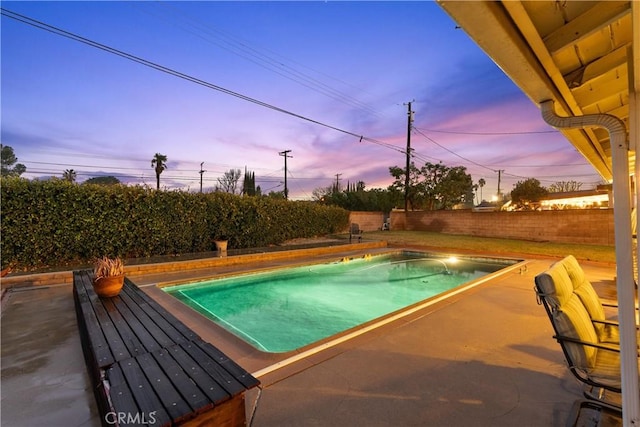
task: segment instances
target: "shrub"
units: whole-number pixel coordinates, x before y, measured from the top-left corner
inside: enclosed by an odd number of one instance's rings
[[[41,268],[86,263],[105,255],[113,257],[132,258],[206,251],[211,250],[214,238],[227,237],[230,248],[258,247],[282,243],[289,239],[318,236],[345,230],[348,225],[348,211],[337,207],[323,206],[309,202],[294,202],[264,197],[251,197],[220,193],[196,194],[183,191],[158,191],[139,186],[124,186],[78,185],[62,180],[34,181],[18,178],[3,178],[0,182],[2,215],[0,247],[3,267],[12,263],[23,269]]]

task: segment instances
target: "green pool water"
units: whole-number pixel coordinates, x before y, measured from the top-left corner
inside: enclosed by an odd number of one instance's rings
[[[416,303],[506,267],[505,261],[488,262],[454,261],[443,258],[431,258],[419,253],[403,252],[404,253],[361,258],[325,264],[291,268],[162,288],[167,292],[257,348],[267,352],[283,352],[294,350]]]

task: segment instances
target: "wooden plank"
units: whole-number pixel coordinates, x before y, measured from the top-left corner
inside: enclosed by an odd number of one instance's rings
[[[185,325],[158,303],[141,290],[134,284],[129,279],[125,278],[125,285],[126,285],[135,291],[133,294],[139,305],[146,304],[161,316],[171,327],[171,329],[175,329],[184,337],[186,341],[192,340],[200,338],[194,331]]]
[[[231,359],[213,345],[200,339],[192,341],[209,356],[214,359],[228,372],[236,379],[247,389],[251,389],[260,385],[260,381]]]
[[[603,2],[595,2],[593,7],[575,18],[553,32],[545,36],[543,40],[548,50],[552,55],[563,49],[573,45],[595,32],[600,31],[605,27],[627,14],[631,13],[631,6],[629,1],[607,1]]]
[[[155,341],[159,344],[159,348],[163,348],[176,343],[149,317],[149,316],[125,291],[120,294],[121,299],[131,311],[131,312],[153,337]]]
[[[119,364],[115,364],[106,371],[106,378],[109,388],[108,392],[113,408],[102,415],[103,420],[109,424],[113,424],[113,418],[117,418],[119,414],[140,414],[142,411],[138,406],[129,387]],[[134,422],[128,425],[136,425]]]
[[[151,354],[169,379],[192,409],[194,412],[202,412],[214,407],[213,403],[196,384],[172,356],[168,349],[162,349]]]
[[[244,395],[239,395],[217,406],[212,410],[206,412],[183,424],[182,427],[209,427],[213,426],[236,427],[246,427],[246,419]]]
[[[179,345],[175,345],[168,348],[169,353],[206,396],[216,405],[230,398],[229,393],[216,381]]]
[[[127,295],[131,297],[134,302],[138,304],[143,311],[155,322],[158,327],[166,333],[168,337],[176,343],[185,342],[195,338],[200,338],[192,330],[188,328],[172,315],[165,310],[155,302],[151,303],[144,299],[146,295],[134,285],[127,283],[128,279],[125,279],[125,291]]]
[[[87,274],[83,274],[81,282],[86,290],[90,305],[96,317],[98,323],[107,342],[109,350],[112,354],[113,360],[106,358],[99,364],[99,368],[103,368],[118,360],[131,356],[122,342],[120,337],[116,329],[101,303],[99,298],[95,293],[91,281],[91,277]],[[85,306],[82,311],[89,311],[89,307]]]
[[[209,375],[227,392],[229,396],[234,396],[243,392],[246,390],[245,388],[236,378],[220,365],[217,360],[208,355],[197,345],[193,342],[183,344],[180,346],[198,363],[199,367],[205,371]]]
[[[120,367],[133,396],[139,408],[139,413],[130,415],[134,417],[146,419],[154,418],[156,422],[154,425],[163,426],[171,426],[171,420],[144,374],[136,359],[131,358],[117,362]]]
[[[100,301],[120,336],[120,340],[126,347],[131,356],[133,357],[146,351],[143,345],[121,314],[115,305],[115,300],[119,300],[118,296],[111,298],[102,298]]]
[[[93,363],[99,366],[107,366],[115,361],[99,323],[88,296],[87,292],[83,283],[83,274],[80,272],[74,272],[74,296],[79,328],[86,348],[89,353]]]
[[[118,297],[109,299],[109,302],[119,311],[120,315],[124,320],[138,341],[144,346],[144,350],[140,350],[137,354],[142,354],[148,352],[154,351],[162,347],[139,319],[132,311],[133,310],[141,311],[134,306],[129,307],[120,295]]]
[[[84,325],[88,342],[88,346],[95,364],[101,367],[107,366],[115,362],[115,359],[106,338],[90,303],[86,302],[79,305],[84,317]]]
[[[90,276],[82,277],[93,309],[106,339],[115,361],[122,360],[132,356],[129,352],[107,312],[100,299],[94,291],[90,282]],[[102,366],[103,368],[109,365],[106,365]],[[87,280],[89,281],[87,286]]]
[[[137,362],[143,371],[151,386],[162,403],[162,405],[174,422],[180,422],[192,417],[193,410],[182,397],[180,393],[172,382],[163,371],[151,354],[147,353],[136,357]]]

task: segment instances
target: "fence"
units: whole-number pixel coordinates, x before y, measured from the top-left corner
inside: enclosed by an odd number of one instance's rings
[[[503,212],[473,212],[469,210],[437,211],[398,211],[391,211],[391,230],[433,231],[448,234],[454,234],[551,242],[602,245],[614,246],[614,232],[613,209],[578,209],[574,210]],[[384,220],[384,215],[379,212],[351,212],[350,222],[358,222],[362,230],[368,231],[379,230]]]

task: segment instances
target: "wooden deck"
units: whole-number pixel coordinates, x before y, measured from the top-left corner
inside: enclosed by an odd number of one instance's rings
[[[248,390],[259,386],[259,381],[212,345],[206,342],[143,292],[127,278],[119,295],[113,298],[99,298],[93,290],[91,270],[74,271],[74,296],[77,317],[85,358],[104,425],[145,425],[163,426],[178,425],[205,425],[209,424],[239,426],[246,424],[244,394]]]

